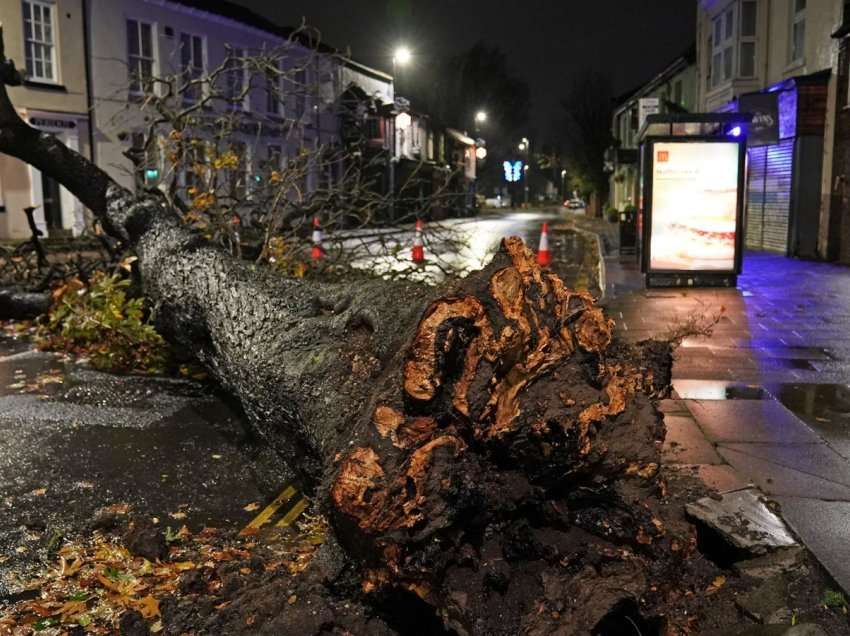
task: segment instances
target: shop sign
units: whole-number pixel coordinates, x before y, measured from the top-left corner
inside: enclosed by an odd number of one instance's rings
[[[750,113],[753,118],[748,128],[747,143],[750,147],[775,144],[779,142],[780,132],[780,125],[778,95],[775,91],[770,93],[757,93],[740,96],[738,110],[742,113]]]

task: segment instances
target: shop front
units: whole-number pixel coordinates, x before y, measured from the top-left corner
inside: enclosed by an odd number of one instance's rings
[[[822,163],[829,71],[792,78],[760,92],[742,95],[738,100],[737,112],[753,115],[748,135],[748,169],[745,244],[748,249],[768,251],[804,258],[817,258]]]

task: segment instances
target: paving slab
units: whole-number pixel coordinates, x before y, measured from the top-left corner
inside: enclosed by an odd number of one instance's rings
[[[764,442],[787,443],[820,443],[820,439],[808,426],[779,403],[773,400],[688,400],[687,405],[709,440],[716,442]]]
[[[850,501],[850,487],[845,485],[797,470],[734,449],[718,446],[718,452],[743,478],[752,481],[767,494],[776,496],[814,497],[838,501]]]
[[[730,450],[735,451],[779,465],[850,487],[850,462],[826,444],[806,444],[736,443],[720,443],[718,447],[719,452]]]
[[[753,485],[753,482],[743,477],[731,466],[727,464],[710,465],[708,464],[695,465],[697,477],[705,484],[721,493],[731,491],[738,490]]]
[[[796,546],[797,542],[780,518],[765,504],[763,495],[757,489],[749,488],[724,494],[719,497],[705,497],[685,506],[688,515],[719,533],[730,545],[754,555],[762,555],[776,549]]]
[[[665,414],[664,420],[667,432],[662,450],[662,455],[665,463],[688,464],[722,464],[723,460],[715,450],[712,444],[708,441],[700,428],[692,417],[688,416]]]
[[[850,537],[850,502],[837,502],[808,498],[786,497],[777,497],[783,518],[835,580],[845,590],[850,590],[850,559],[848,559],[848,537]]]

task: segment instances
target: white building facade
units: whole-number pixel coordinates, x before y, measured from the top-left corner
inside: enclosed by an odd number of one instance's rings
[[[81,0],[9,0],[0,3],[0,21],[3,25],[6,54],[24,72],[23,86],[9,88],[10,97],[23,119],[35,127],[57,137],[70,148],[90,157],[89,98],[85,43],[85,2]],[[81,234],[86,226],[84,209],[78,200],[49,176],[15,158],[0,154],[0,238],[29,239],[30,233],[24,208],[33,206],[36,225],[47,237],[64,237]]]

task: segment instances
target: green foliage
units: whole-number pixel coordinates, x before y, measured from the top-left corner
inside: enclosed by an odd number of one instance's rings
[[[115,372],[137,372],[160,373],[164,371],[168,360],[168,349],[163,339],[145,317],[143,298],[128,298],[127,291],[130,281],[120,276],[95,273],[88,286],[76,278],[69,279],[53,292],[53,304],[45,320],[39,327],[36,334],[36,344],[43,350],[63,351],[88,356],[96,369]]]
[[[842,592],[829,589],[825,589],[822,602],[824,606],[830,609],[846,611],[847,603],[845,598]]]

